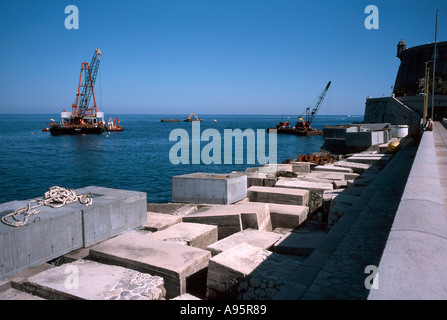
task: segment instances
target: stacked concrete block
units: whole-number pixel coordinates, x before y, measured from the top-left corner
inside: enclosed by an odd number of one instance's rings
[[[291,162],[288,164],[292,165],[292,168],[293,172],[298,173],[307,173],[311,172],[311,164],[308,162]]]
[[[255,171],[257,172],[248,172],[247,175],[247,185],[248,187],[253,186],[269,186],[271,187],[275,185],[276,181],[277,181],[276,176],[270,174],[262,173]]]
[[[165,291],[163,278],[146,273],[139,272],[118,266],[108,265],[86,260],[78,260],[74,262],[65,264],[37,274],[28,278],[22,285],[27,292],[46,299],[57,300],[157,300],[161,300],[165,298]]]
[[[204,290],[206,274],[209,259],[211,255],[209,251],[172,242],[153,239],[145,235],[128,232],[102,242],[94,246],[90,250],[90,259],[100,262],[117,265],[158,276],[163,278],[166,291],[166,298],[169,299],[178,296],[187,292],[187,289],[191,289],[190,293],[195,293],[191,290],[200,290],[200,286]]]
[[[147,219],[145,223],[143,224],[143,228],[149,231],[155,232],[161,230],[165,229],[169,227],[182,222],[182,217],[169,214],[157,213],[152,212],[148,212],[147,215]]]
[[[179,242],[194,247],[204,249],[209,245],[217,241],[218,234],[217,230],[217,226],[195,223],[181,222],[161,231],[155,232],[147,235],[147,237],[160,240],[167,241]]]
[[[73,203],[66,206],[73,209],[82,211],[83,246],[87,247],[129,230],[142,226],[147,221],[147,198],[146,193],[142,192],[124,190],[92,186],[87,187],[75,190],[77,194],[91,194],[94,196],[92,205],[87,207],[78,202]]]
[[[268,251],[256,246],[243,242],[211,258],[209,262],[207,280],[207,299],[235,299],[239,295],[238,288],[239,282],[251,273],[272,254]]]
[[[56,258],[71,251],[82,247],[84,243],[82,223],[82,212],[81,208],[75,209],[72,207],[66,206],[56,209],[46,206],[40,206],[40,213],[30,217],[28,223],[21,227],[15,227],[4,224],[0,221],[0,280],[45,262]],[[18,208],[26,206],[29,201],[13,201],[6,203],[0,204],[0,217],[13,212]]]
[[[273,188],[269,187],[253,186],[248,189],[247,194],[248,198],[250,202],[257,202],[274,203],[283,204],[298,205],[307,206],[309,201],[309,191],[300,189],[290,188]]]
[[[150,213],[155,213],[168,214],[176,216],[183,216],[191,213],[197,210],[198,209],[198,205],[194,204],[184,203],[148,203],[147,206],[147,212]]]
[[[327,172],[325,171],[332,172],[338,172],[349,173],[353,173],[353,169],[351,168],[338,167],[334,165],[318,165],[313,168],[313,170],[318,172],[322,171]]]
[[[273,231],[277,228],[287,228],[294,229],[299,227],[307,218],[309,211],[309,207],[304,205],[293,205],[281,204],[269,203],[269,208],[272,226]]]
[[[234,203],[246,197],[247,181],[247,175],[243,173],[218,174],[214,173],[204,173],[199,172],[195,173],[180,175],[172,177],[172,198],[174,202],[204,203],[207,204],[229,204]]]
[[[371,164],[356,162],[352,161],[352,158],[351,161],[342,160],[335,163],[334,164],[335,167],[348,168],[352,170],[353,170],[354,173],[362,174],[365,170],[367,170],[372,166]]]
[[[303,258],[295,256],[277,254],[253,245],[243,242],[211,258],[209,264],[207,282],[207,299],[234,299],[251,300],[272,299],[279,290],[289,281],[291,276],[302,263]]]
[[[319,179],[312,181],[308,181],[298,178],[281,178],[276,182],[275,188],[293,188],[307,190],[309,191],[309,215],[313,216],[321,209],[322,205],[322,197],[325,190],[333,190],[333,185],[331,182]]]
[[[183,217],[183,222],[192,222],[218,226],[218,240],[247,228],[252,228],[267,231],[272,231],[272,228],[268,205],[264,203],[246,203],[242,202],[233,205],[204,207],[189,215]]]
[[[281,239],[282,235],[276,233],[258,230],[252,229],[249,228],[229,236],[216,242],[212,244],[208,245],[206,249],[210,251],[213,257],[214,256],[221,253],[243,242],[259,247],[263,249],[268,250],[273,247],[276,242]]]

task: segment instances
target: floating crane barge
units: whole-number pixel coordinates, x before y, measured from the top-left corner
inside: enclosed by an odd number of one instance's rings
[[[75,101],[72,105],[72,112],[64,110],[61,113],[61,122],[53,122],[47,125],[49,129],[44,131],[50,131],[52,135],[71,134],[100,134],[109,129],[112,131],[122,131],[122,127],[117,125],[113,121],[112,125],[107,126],[104,119],[104,112],[98,112],[97,110],[94,86],[99,68],[100,60],[102,53],[100,49],[95,49],[93,57],[90,63],[86,62],[82,63],[77,93]],[[93,105],[89,107],[90,101],[93,96]]]
[[[294,135],[305,136],[322,135],[322,130],[312,129],[311,124],[319,109],[324,99],[331,84],[331,81],[329,81],[325,88],[318,98],[318,100],[314,108],[310,112],[310,107],[306,108],[306,117],[305,121],[300,115],[298,121],[293,128],[288,121],[282,121],[273,128],[269,128],[268,131],[273,130],[277,130],[277,134],[292,134]]]

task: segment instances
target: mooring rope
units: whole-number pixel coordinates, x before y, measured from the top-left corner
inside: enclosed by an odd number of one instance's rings
[[[85,194],[76,195],[75,191],[72,189],[68,189],[57,186],[52,186],[45,194],[43,199],[36,199],[32,200],[24,207],[19,208],[13,212],[2,217],[2,222],[7,225],[15,227],[20,227],[26,225],[30,216],[37,214],[41,211],[36,208],[46,205],[55,208],[59,208],[65,205],[78,201],[82,204],[89,206],[92,204],[92,200],[91,195]],[[22,220],[17,216],[24,214]],[[34,202],[37,204],[33,206]]]

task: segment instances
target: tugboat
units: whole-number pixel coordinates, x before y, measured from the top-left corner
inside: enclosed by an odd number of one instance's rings
[[[95,97],[94,86],[96,79],[102,54],[101,49],[96,49],[90,64],[87,62],[82,62],[77,94],[75,101],[72,105],[72,112],[67,111],[64,109],[61,113],[62,120],[58,123],[56,121],[46,125],[52,135],[58,135],[67,134],[71,135],[80,134],[100,134],[106,131],[107,129],[104,119],[104,113],[97,111],[96,101]],[[93,105],[89,107],[90,101],[93,96]],[[120,125],[121,130],[114,130],[117,131],[123,131]]]
[[[109,118],[107,129],[107,131],[123,131],[122,125],[116,124],[120,122],[118,118],[116,116],[112,122],[112,118]]]

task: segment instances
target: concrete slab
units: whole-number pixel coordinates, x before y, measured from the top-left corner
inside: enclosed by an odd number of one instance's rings
[[[183,222],[189,222],[200,223],[218,226],[218,240],[247,228],[252,228],[267,231],[272,231],[271,222],[268,205],[263,203],[242,203],[244,202],[232,205],[204,207],[187,216],[183,217]]]
[[[386,156],[381,157],[367,156],[352,156],[348,158],[347,159],[348,162],[353,162],[369,164],[384,165],[392,158],[388,157],[384,157]]]
[[[266,173],[275,175],[277,171],[283,171],[294,172],[293,170],[293,166],[290,164],[265,164],[264,166],[259,168],[259,172],[262,173]]]
[[[317,172],[324,171],[324,172],[328,171],[329,172],[348,173],[353,173],[353,170],[350,168],[339,167],[332,165],[319,165],[313,168],[313,170]]]
[[[0,292],[0,301],[11,300],[46,300],[42,298],[13,288],[10,288]]]
[[[311,172],[311,164],[308,162],[292,162],[288,163],[293,166],[292,167],[293,172],[307,173]]]
[[[148,203],[147,206],[147,212],[150,213],[157,213],[168,214],[176,216],[183,216],[191,213],[197,210],[198,208],[199,207],[195,204],[181,203]]]
[[[204,224],[196,223],[181,222],[161,231],[156,232],[146,235],[150,238],[166,241],[179,242],[194,247],[204,249],[209,245],[217,241],[218,233],[218,227],[213,225],[208,225]]]
[[[180,295],[169,300],[201,300],[201,299],[195,296],[188,293],[187,293]]]
[[[19,227],[14,227],[0,223],[0,280],[17,274],[23,271],[82,247],[83,243],[82,220],[82,210],[66,206],[56,209],[47,206],[43,206],[39,208],[42,212],[30,217],[29,222],[25,226]],[[0,216],[14,212],[15,210],[28,204],[29,200],[25,201],[16,201],[0,204]]]
[[[289,234],[282,237],[279,241],[275,243],[273,247],[273,251],[277,253],[294,255],[303,256],[308,256],[318,247],[322,244],[324,239],[325,235],[324,233],[301,233],[293,232]]]
[[[353,162],[351,158],[351,161],[342,160],[342,161],[335,162],[334,165],[336,167],[348,168],[352,169],[354,173],[362,174],[364,171],[369,169],[372,165],[370,164],[365,163]]]
[[[307,218],[309,211],[309,207],[305,206],[289,205],[269,203],[269,208],[272,225],[272,229],[281,228],[289,228],[293,229],[299,227]]]
[[[52,300],[80,299],[83,300],[159,300],[164,299],[165,293],[163,278],[114,265],[108,265],[86,260],[78,260],[43,272],[28,278],[24,285],[25,289],[31,293]]]
[[[244,173],[233,173],[225,174],[196,172],[198,173],[193,173],[175,176],[172,177],[172,201],[177,202],[201,203],[218,204],[230,204],[238,201],[246,197],[247,181],[247,175]]]
[[[318,210],[322,207],[323,199],[322,201],[323,192],[326,190],[333,190],[333,185],[331,182],[327,182],[323,180],[311,181],[306,181],[299,178],[281,178],[276,182],[275,188],[294,188],[306,190],[310,190],[309,197],[309,215],[310,217],[316,214]]]
[[[268,250],[283,236],[277,233],[251,229],[250,228],[231,235],[212,244],[205,248],[210,251],[213,257],[214,256],[221,253],[243,242],[245,242],[263,249]]]
[[[246,277],[268,258],[272,253],[259,247],[243,242],[211,258],[209,262],[207,281],[207,299],[233,299],[237,297],[238,293],[238,282],[242,279]]]
[[[298,178],[280,178],[277,182],[275,186],[275,188],[293,188],[306,190],[310,190],[321,191],[321,193],[325,190],[332,190],[333,188],[333,184],[329,182],[323,181],[306,181],[302,179]]]
[[[83,247],[87,247],[121,233],[141,226],[146,222],[147,216],[147,198],[146,193],[134,191],[108,188],[92,186],[74,190],[79,194],[88,194],[90,193],[94,195],[92,206],[87,207],[77,202],[66,206],[78,210],[82,210],[83,243]]]
[[[153,212],[148,212],[147,214],[147,218],[146,223],[143,224],[144,229],[147,230],[154,232],[165,229],[169,227],[182,222],[182,218],[183,217],[170,214],[157,213]]]
[[[166,291],[166,298],[169,299],[188,292],[200,296],[201,293],[197,294],[193,290],[205,290],[205,283],[206,269],[208,265],[208,261],[211,256],[209,251],[172,242],[153,239],[147,236],[128,232],[100,243],[92,247],[90,251],[90,257],[94,260],[110,264],[119,265],[142,272],[146,272],[163,278]]]
[[[298,205],[307,206],[309,201],[309,191],[300,189],[290,188],[277,188],[257,186],[252,186],[247,191],[247,195],[250,202],[258,202],[273,203],[294,205]]]
[[[251,300],[272,299],[283,286],[290,281],[291,276],[302,263],[303,257],[294,256],[274,253],[260,248],[244,242],[225,251],[211,258],[208,270],[207,287],[207,297],[210,299],[230,299]]]

